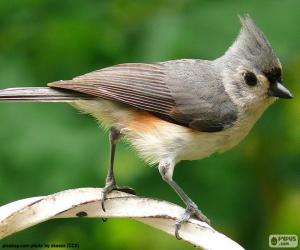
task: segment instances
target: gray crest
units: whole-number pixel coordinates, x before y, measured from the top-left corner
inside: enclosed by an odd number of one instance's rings
[[[241,30],[236,40],[233,44],[228,50],[225,55],[231,57],[231,62],[235,67],[238,63],[244,66],[250,65],[253,67],[262,71],[268,71],[274,68],[281,67],[279,60],[275,54],[269,42],[264,34],[256,25],[249,15],[245,15],[244,17],[240,17],[240,19],[242,26]]]

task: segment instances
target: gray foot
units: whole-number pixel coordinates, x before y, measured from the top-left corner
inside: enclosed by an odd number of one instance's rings
[[[176,220],[175,227],[175,235],[178,240],[179,240],[183,239],[179,236],[179,231],[181,227],[182,224],[187,221],[192,217],[193,217],[207,223],[208,224],[210,224],[210,222],[208,218],[201,212],[195,204],[192,204],[188,205],[185,211],[180,218]]]
[[[135,195],[136,194],[135,190],[129,187],[119,187],[115,184],[111,183],[113,184],[106,184],[106,185],[103,190],[103,196],[101,202],[102,209],[105,213],[105,206],[104,204],[107,196],[111,191],[115,190]]]

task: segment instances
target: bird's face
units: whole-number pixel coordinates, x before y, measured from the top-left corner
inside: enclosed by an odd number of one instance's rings
[[[242,99],[244,104],[259,103],[272,103],[276,98],[280,98],[289,99],[293,97],[290,91],[283,85],[282,74],[282,68],[280,64],[278,64],[267,69],[257,69],[257,67],[237,66],[237,71],[234,77],[235,81],[231,81],[231,88],[235,93],[235,98]]]

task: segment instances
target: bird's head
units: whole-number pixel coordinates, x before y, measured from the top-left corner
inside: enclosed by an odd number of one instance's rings
[[[282,76],[282,67],[280,62],[263,32],[257,27],[248,14],[243,17],[240,17],[242,28],[236,40],[220,60],[223,67],[223,72],[224,84],[227,92],[242,105],[249,106],[255,104],[267,106],[273,102],[277,97],[282,98],[289,99],[293,97],[290,91],[283,85]]]

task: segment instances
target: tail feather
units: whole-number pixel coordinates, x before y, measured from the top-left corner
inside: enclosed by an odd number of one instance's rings
[[[1,101],[28,102],[70,102],[76,100],[80,100],[84,99],[88,100],[91,99],[95,99],[96,97],[78,92],[73,91],[69,90],[59,89],[55,89],[47,87],[29,87],[25,88],[9,88],[0,90],[0,103]]]

